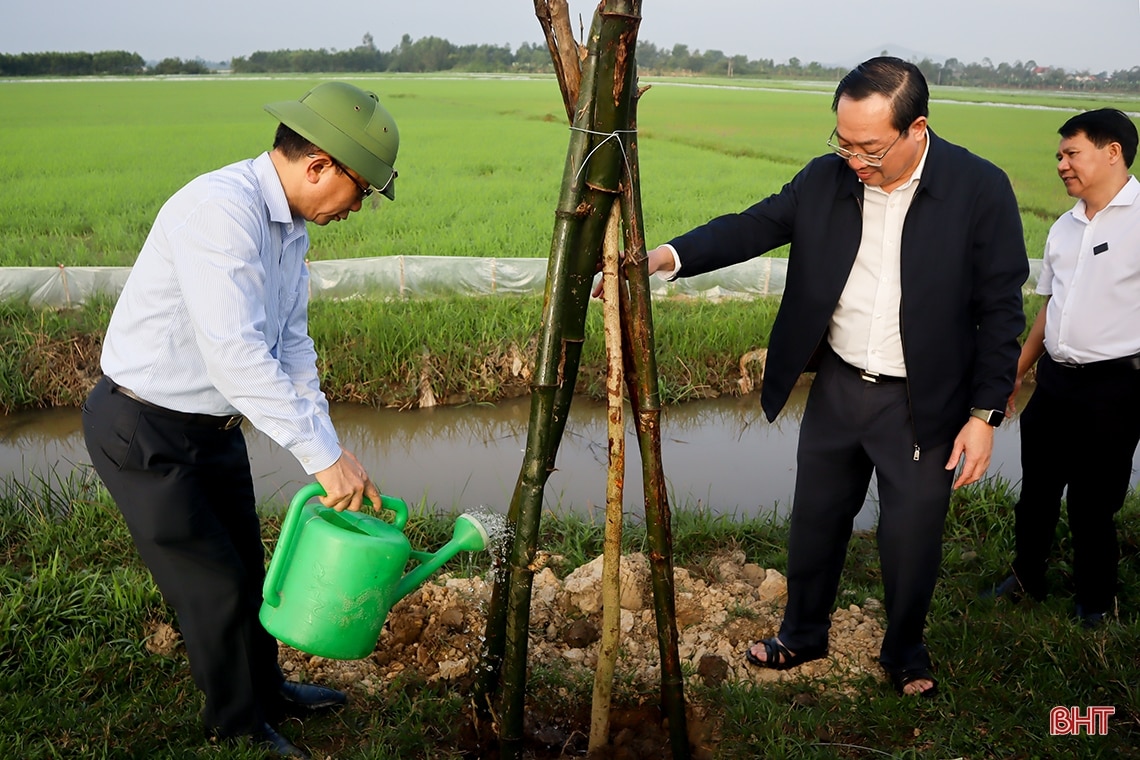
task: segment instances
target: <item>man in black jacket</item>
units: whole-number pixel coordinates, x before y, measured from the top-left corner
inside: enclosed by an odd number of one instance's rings
[[[936,136],[927,126],[928,88],[918,67],[896,58],[882,57],[863,62],[840,82],[833,101],[837,124],[827,144],[833,152],[809,162],[782,190],[741,213],[719,217],[649,252],[649,270],[673,277],[694,275],[750,259],[790,242],[786,287],[771,335],[761,401],[769,420],[776,418],[801,372],[817,371],[801,426],[788,555],[788,604],[778,636],[755,643],[745,657],[759,667],[784,669],[827,655],[830,619],[854,519],[864,502],[872,473],[876,473],[880,500],[878,538],[888,624],[879,659],[899,693],[933,696],[937,688],[922,635],[941,559],[941,537],[951,489],[979,480],[989,466],[994,432],[1013,386],[1024,319],[1020,289],[1029,269],[1017,204],[1008,178],[999,168]]]

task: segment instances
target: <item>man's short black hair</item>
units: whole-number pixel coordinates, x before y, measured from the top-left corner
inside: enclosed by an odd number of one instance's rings
[[[284,124],[279,124],[274,139],[273,148],[281,151],[283,155],[291,161],[296,161],[320,148]]]
[[[885,95],[892,103],[892,125],[902,134],[919,116],[928,116],[929,89],[925,78],[917,66],[896,57],[883,56],[870,59],[858,65],[841,80],[835,92],[831,109],[836,112],[840,98],[846,96],[856,100],[862,100],[875,93]]]
[[[1128,116],[1118,109],[1104,108],[1081,113],[1071,118],[1062,125],[1058,132],[1064,138],[1070,138],[1083,132],[1090,141],[1100,149],[1114,142],[1120,143],[1126,167],[1130,168],[1137,153],[1138,135],[1136,126]]]

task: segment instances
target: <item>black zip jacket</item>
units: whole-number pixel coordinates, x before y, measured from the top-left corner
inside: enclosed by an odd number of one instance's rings
[[[923,448],[953,440],[968,418],[970,407],[1003,410],[1013,387],[1020,350],[1018,339],[1025,325],[1021,288],[1029,273],[1018,206],[1008,177],[997,166],[939,138],[928,128],[930,145],[923,173],[903,226],[901,246],[901,331],[916,445]],[[799,375],[814,368],[809,364],[826,339],[828,325],[853,266],[861,238],[863,186],[844,160],[832,153],[812,160],[780,191],[741,213],[721,216],[671,241],[683,265],[679,276],[692,276],[751,259],[790,242],[786,286],[770,339],[760,401],[770,422],[780,413]]]

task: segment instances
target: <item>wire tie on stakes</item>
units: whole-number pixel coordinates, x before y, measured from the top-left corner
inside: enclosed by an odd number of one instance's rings
[[[626,177],[632,176],[632,171],[628,157],[620,134],[636,134],[638,130],[617,130],[607,133],[571,126],[571,131],[579,131],[587,134],[605,137],[587,154],[573,181],[578,182],[582,172],[595,152],[606,143],[611,140],[616,140],[622,155],[626,170]]]

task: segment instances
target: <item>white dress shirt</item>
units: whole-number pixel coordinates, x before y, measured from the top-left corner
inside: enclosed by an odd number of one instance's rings
[[[1080,201],[1053,224],[1045,245],[1042,267],[1036,290],[1039,294],[1051,296],[1047,306],[1044,341],[1049,354],[1055,361],[1081,364],[1140,354],[1140,182],[1132,175],[1127,182],[1106,207],[1089,219],[1085,214],[1085,202]]]
[[[855,262],[830,324],[829,343],[838,355],[850,365],[883,375],[906,376],[900,330],[901,266],[900,256],[902,228],[925,164],[930,147],[927,139],[922,158],[907,182],[888,193],[877,187],[864,186],[862,236]],[[679,255],[671,245],[666,244],[673,257],[673,270],[656,272],[660,278],[672,281],[679,277],[681,266]]]
[[[906,216],[918,186],[929,149],[929,140],[926,140],[922,158],[909,179],[889,193],[875,186],[864,186],[862,209],[862,237],[855,261],[830,323],[829,343],[838,356],[850,365],[883,375],[906,376],[906,370],[900,329],[901,283],[901,237]]]
[[[315,349],[307,330],[308,274],[304,261],[309,242],[304,219],[293,216],[268,152],[198,177],[174,194],[160,210],[116,305],[104,341],[101,366],[105,375],[149,402],[177,411],[216,415],[243,414],[256,427],[293,454],[309,475],[333,465],[342,452],[329,416],[327,400],[319,388]]]

